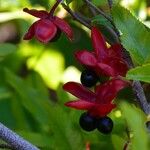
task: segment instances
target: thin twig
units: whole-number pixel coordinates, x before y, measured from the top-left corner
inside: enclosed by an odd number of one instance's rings
[[[90,8],[91,7],[96,10],[99,14],[106,18],[111,24],[113,24],[113,20],[110,18],[112,17],[110,17],[106,14],[100,9],[96,7],[93,3],[88,0],[84,0],[87,4],[87,6],[88,4]]]
[[[113,2],[112,0],[108,0],[108,4],[110,9],[112,8]]]
[[[90,10],[93,15],[94,16],[98,15],[97,14],[95,10],[96,9],[92,9],[94,8],[90,6],[86,3],[88,2],[86,0],[85,2],[89,7]],[[91,1],[92,0],[90,0],[90,1]]]
[[[63,8],[71,15],[73,19],[77,21],[88,28],[91,29],[91,20],[88,20],[90,19],[80,15],[80,13],[73,12],[67,5],[63,4],[62,3]],[[118,43],[119,41],[118,37],[115,31],[111,28],[107,26],[106,27],[107,29],[111,34],[114,38],[115,43]],[[109,41],[110,44],[113,44],[113,42]]]
[[[89,24],[90,26],[91,22],[91,19],[85,16],[79,12],[76,12],[76,16],[77,16],[82,20],[83,20]]]
[[[49,14],[53,15],[55,11],[58,6],[62,1],[63,0],[57,0],[56,2],[50,11]]]
[[[18,150],[39,150],[38,148],[27,141],[25,140],[14,132],[13,131],[9,129],[1,123],[0,124],[0,138],[10,145],[13,149]]]
[[[140,82],[138,81],[133,81],[132,85],[133,91],[136,97],[136,99],[140,105],[142,109],[145,113],[145,114],[149,115],[150,113],[150,106],[148,102],[147,101],[143,88]]]
[[[76,13],[72,11],[69,7],[70,6],[68,6],[63,3],[62,2],[62,7],[72,16],[74,20],[76,20],[88,28],[91,29],[91,25],[85,21]]]
[[[120,34],[115,25],[112,19],[110,18],[112,17],[110,17],[106,14],[103,12],[104,11],[100,9],[93,4],[93,3],[88,0],[84,0],[89,6],[90,7],[94,9],[101,15],[109,21],[113,27],[113,29],[116,33],[119,38]]]

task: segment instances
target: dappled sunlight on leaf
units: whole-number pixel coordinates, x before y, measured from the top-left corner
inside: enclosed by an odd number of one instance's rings
[[[65,83],[71,81],[80,82],[80,77],[81,73],[80,72],[76,67],[72,66],[68,67],[67,67],[64,72],[62,78],[62,82]]]
[[[45,50],[38,56],[35,56],[30,58],[27,63],[28,63],[29,68],[31,69],[31,68],[37,71],[43,78],[46,84],[50,87],[54,89],[56,89],[61,79],[61,74],[63,73],[64,67],[64,59],[62,55],[58,52],[53,50],[49,51]]]
[[[148,136],[146,132],[146,128],[144,122],[146,122],[146,115],[138,108],[137,108],[126,102],[124,101],[126,100],[122,100],[119,105],[119,109],[120,108],[122,113],[125,118],[126,119],[129,130],[133,135],[133,137],[131,137],[131,144],[132,150],[142,150],[140,149],[148,150]]]

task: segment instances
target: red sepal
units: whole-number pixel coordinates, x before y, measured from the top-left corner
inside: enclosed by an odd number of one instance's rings
[[[94,55],[91,53],[85,50],[81,50],[83,51],[77,51],[75,54],[76,59],[82,64],[84,65],[91,66],[92,67],[96,65],[97,61]]]
[[[43,18],[41,19],[47,18],[49,14],[47,14],[49,13],[43,10],[38,10],[32,9],[24,8],[23,11],[29,14],[38,18]]]
[[[24,37],[25,40],[29,40],[30,39],[35,35],[36,38],[41,42],[46,43],[53,39],[57,32],[57,29],[60,29],[60,31],[64,32],[69,39],[72,40],[73,38],[73,33],[72,29],[68,23],[62,19],[59,18],[53,15],[53,14],[55,10],[58,6],[61,1],[62,0],[56,1],[49,14],[47,11],[39,10],[24,8],[23,11],[29,14],[38,18],[40,18],[40,20],[36,21],[35,24],[30,27],[28,31]]]
[[[94,117],[99,117],[97,118],[102,117],[103,117],[109,114],[112,110],[113,109],[117,106],[114,104],[109,103],[107,104],[102,104],[98,105],[98,104],[93,107],[91,107],[93,108],[88,111],[90,115]]]
[[[109,55],[109,57],[115,57],[122,58],[122,48],[123,50],[122,45],[118,44],[114,44],[108,49]]]
[[[49,20],[47,19],[42,19],[38,21],[36,25],[35,32],[35,37],[40,41],[44,43],[46,43],[50,41],[56,34],[57,30],[56,26]]]
[[[115,76],[116,75],[115,71],[111,66],[104,63],[97,63],[96,70],[98,73],[104,76]]]
[[[24,35],[23,39],[25,40],[29,40],[33,38],[35,34],[35,27],[37,22],[36,22],[32,24],[28,30],[28,32]]]
[[[83,100],[78,100],[74,101],[70,101],[64,104],[67,106],[75,109],[83,110],[87,110],[92,109],[93,106],[95,106],[95,104],[91,102]]]
[[[88,111],[90,115],[92,115],[96,117],[98,116],[99,117],[105,116],[109,113],[110,113],[113,108],[115,108],[115,104],[112,103],[112,102],[117,95],[118,92],[122,89],[129,85],[129,83],[120,79],[116,78],[113,79],[103,84],[98,85],[95,89],[95,93],[94,93],[80,84],[75,82],[69,82],[67,83],[63,86],[64,90],[65,90],[80,99],[78,100],[65,103],[66,106],[81,110],[86,110]]]
[[[109,76],[111,77],[115,77],[119,75],[121,76],[125,76],[128,70],[128,67],[125,61],[123,60],[122,55],[122,46],[119,44],[115,44],[108,48],[107,47],[106,43],[102,35],[96,27],[92,27],[91,36],[94,49],[95,49],[94,52],[88,52],[87,50],[83,50],[75,53],[75,56],[76,58],[80,63],[93,70],[99,75]]]
[[[100,104],[104,104],[111,103],[114,98],[116,97],[118,92],[122,89],[128,86],[130,84],[126,81],[125,81],[118,79],[113,79],[111,80],[110,80],[107,82],[101,85],[96,86],[96,87],[95,91],[97,95],[96,102]]]
[[[107,57],[108,55],[108,51],[104,37],[102,35],[96,27],[92,27],[91,34],[92,42],[95,52],[96,56],[99,61],[101,61]]]
[[[80,99],[84,99],[86,101],[91,101],[89,102],[94,101],[96,100],[95,93],[94,93],[80,84],[75,82],[69,82],[65,84],[64,83],[63,89],[68,92]]]
[[[68,23],[66,21],[55,16],[53,20],[53,22],[61,31],[65,33],[67,37],[71,40],[73,40],[73,33],[72,29]]]
[[[125,76],[128,70],[128,67],[124,60],[118,57],[109,57],[108,59],[103,62],[107,64],[111,67],[112,69],[113,67],[114,73],[113,75],[109,75],[113,77],[115,76],[122,75],[120,76]]]

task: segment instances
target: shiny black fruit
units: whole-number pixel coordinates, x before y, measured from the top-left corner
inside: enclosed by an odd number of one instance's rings
[[[79,121],[79,123],[82,129],[86,131],[93,131],[96,127],[96,119],[91,116],[87,113],[83,113],[80,118]]]
[[[81,75],[81,78],[80,78],[82,85],[84,85],[86,87],[91,87],[95,85],[96,85],[96,84],[98,80],[98,78],[95,72],[90,70],[84,70]]]
[[[106,116],[107,117],[99,118],[97,121],[97,128],[100,132],[104,134],[108,134],[111,133],[111,132],[113,128],[113,121],[110,119],[112,118],[110,118]]]

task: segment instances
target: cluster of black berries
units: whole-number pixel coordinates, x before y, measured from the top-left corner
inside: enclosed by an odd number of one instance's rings
[[[82,129],[86,131],[92,131],[96,129],[97,127],[98,131],[99,131],[104,134],[108,134],[111,133],[111,132],[113,128],[113,122],[110,118],[106,116],[101,118],[95,118],[91,116],[87,113],[86,112],[82,114],[79,120],[79,123]],[[80,78],[82,85],[84,85],[86,87],[91,87],[95,85],[96,85],[96,84],[99,80],[99,79],[95,72],[90,70],[84,70],[81,75],[81,78]]]
[[[83,113],[80,118],[79,123],[82,129],[86,131],[92,131],[97,128],[98,130],[99,131],[104,134],[108,134],[111,133],[111,132],[113,128],[113,122],[110,118],[106,116],[106,117],[99,118],[95,118],[91,116],[87,113]]]

